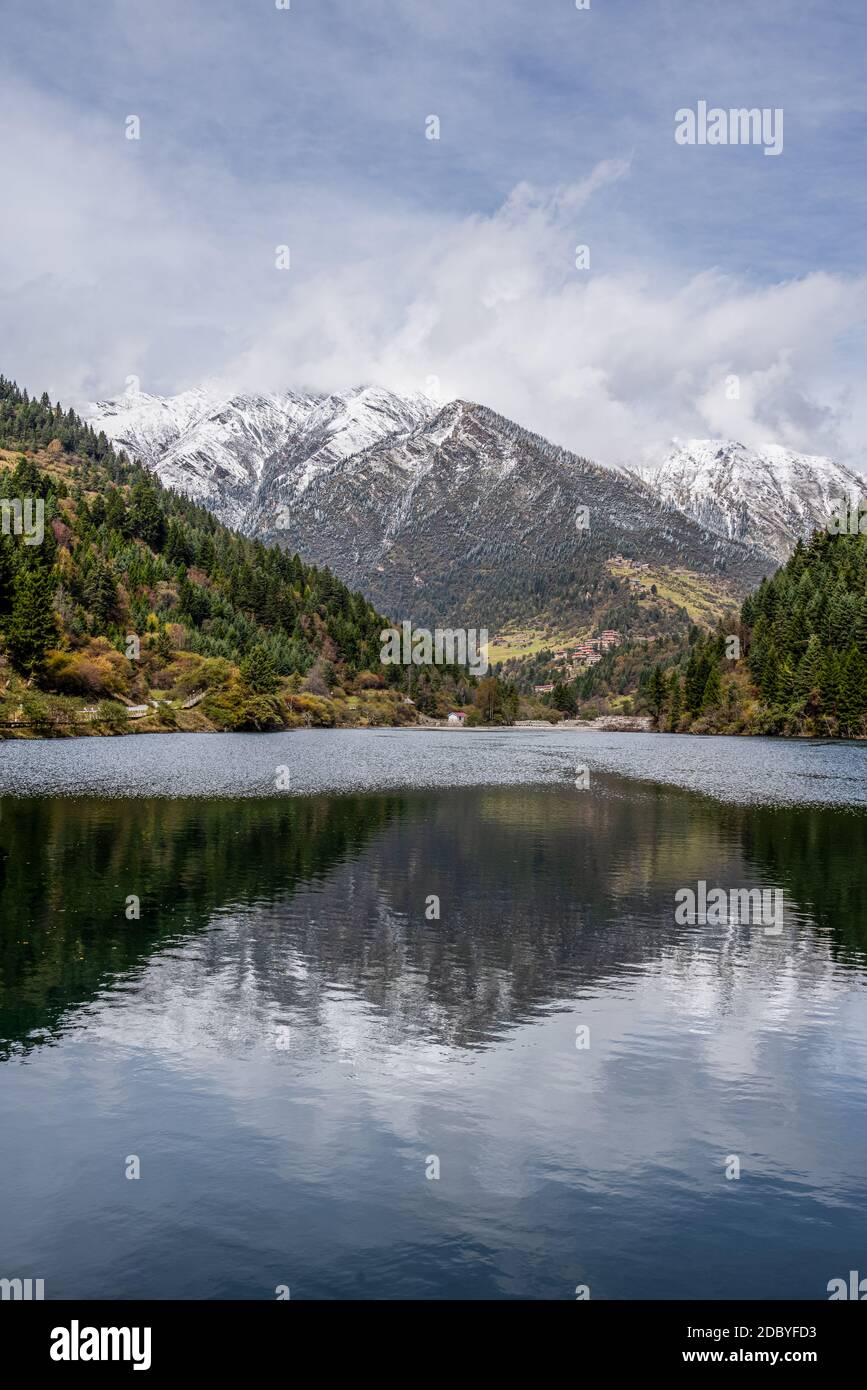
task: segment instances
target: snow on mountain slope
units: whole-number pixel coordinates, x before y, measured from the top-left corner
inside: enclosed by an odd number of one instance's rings
[[[280,491],[287,495],[300,496],[320,474],[326,473],[344,460],[393,436],[399,437],[423,423],[436,413],[438,406],[425,395],[399,396],[379,388],[368,387],[343,395],[333,395],[315,400],[301,427],[288,438],[268,461],[260,480],[260,494]]]
[[[423,395],[401,396],[372,386],[330,396],[238,395],[226,400],[206,388],[167,400],[135,393],[95,405],[88,413],[91,423],[154,471],[164,483],[195,498],[237,529],[289,547],[365,592],[386,612],[432,623],[476,619],[484,626],[558,606],[575,621],[614,591],[611,564],[684,569],[705,578],[713,591],[735,597],[770,568],[767,558],[707,530],[663,503],[635,473],[602,467],[559,448],[481,405],[455,400],[441,407]],[[589,531],[575,528],[579,507],[590,510]]]
[[[661,569],[682,569],[706,577],[721,595],[746,589],[771,567],[766,558],[702,529],[690,519],[662,505],[648,486],[633,474],[608,469],[560,449],[483,406],[455,400],[409,430],[394,433],[318,472],[302,490],[293,479],[292,470],[276,467],[272,485],[261,488],[251,519],[251,531],[331,568],[352,587],[363,589],[384,612],[433,626],[441,622],[476,623],[494,629],[508,619],[544,612],[558,603],[577,624],[613,591],[611,563],[653,565]],[[575,527],[580,507],[589,511],[589,530]]]
[[[756,547],[783,563],[799,537],[808,538],[813,530],[823,527],[841,499],[867,492],[865,479],[826,457],[800,454],[772,444],[757,451],[732,441],[694,440],[678,444],[659,467],[641,470],[641,475],[665,503],[687,514],[711,532]]]
[[[301,395],[291,392],[267,395],[241,394],[228,398],[204,386],[167,399],[133,391],[112,400],[95,402],[84,413],[95,428],[103,430],[112,442],[152,469],[164,484],[201,502],[231,526],[249,531],[248,519],[261,488],[281,487],[290,492],[302,491],[320,471],[392,433],[409,429],[436,411],[436,405],[422,394],[403,397],[371,386],[328,396]]]

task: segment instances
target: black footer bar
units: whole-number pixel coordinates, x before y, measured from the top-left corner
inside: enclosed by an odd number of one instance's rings
[[[417,1366],[426,1378],[438,1367],[451,1376],[468,1349],[489,1366],[512,1363],[519,1348],[522,1362],[539,1354],[541,1369],[554,1349],[535,1334],[565,1339],[556,1350],[567,1351],[577,1367],[593,1356],[604,1368],[654,1371],[707,1366],[763,1366],[770,1369],[795,1365],[826,1371],[857,1363],[867,1334],[867,1311],[841,1302],[526,1302],[284,1302],[170,1302],[166,1301],[0,1302],[0,1345],[6,1366],[64,1377],[129,1374],[141,1379],[180,1372],[251,1373],[270,1365],[291,1374],[300,1350],[315,1359],[331,1374],[345,1357],[356,1376],[370,1357],[368,1372],[406,1375],[408,1342],[422,1352]],[[376,1328],[385,1340],[371,1339]]]

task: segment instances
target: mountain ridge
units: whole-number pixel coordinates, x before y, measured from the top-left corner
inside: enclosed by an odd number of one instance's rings
[[[101,427],[116,447],[123,448],[157,474],[162,482],[209,506],[224,523],[248,531],[244,523],[270,460],[288,451],[311,476],[318,470],[435,411],[435,404],[421,394],[402,397],[370,386],[322,396],[293,392],[222,395],[207,387],[197,387],[169,399],[133,390],[120,397],[87,406],[85,418]]]
[[[747,540],[782,564],[788,559],[798,539],[808,540],[812,532],[823,527],[841,499],[865,492],[865,480],[846,467],[824,456],[802,454],[775,443],[752,449],[737,441],[695,439],[678,443],[657,467],[640,469],[640,475],[662,499],[716,534],[743,542]]]
[[[192,495],[248,534],[289,548],[333,569],[346,583],[361,584],[383,611],[419,622],[475,623],[492,628],[557,610],[577,632],[609,597],[627,602],[629,583],[611,567],[614,561],[710,576],[720,584],[720,605],[739,596],[772,567],[764,553],[709,530],[670,506],[635,472],[607,467],[553,443],[482,404],[458,399],[439,404],[424,396],[402,397],[378,387],[362,387],[339,396],[236,397],[225,403],[194,397],[195,421],[166,444],[166,427],[191,410],[186,398],[178,405],[139,396],[91,413],[91,422],[155,471],[164,483]],[[588,512],[586,530],[577,521],[583,508]],[[278,429],[273,427],[275,407],[282,414]]]

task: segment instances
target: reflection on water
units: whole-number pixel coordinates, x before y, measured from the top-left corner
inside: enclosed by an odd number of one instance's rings
[[[0,1233],[0,1272],[45,1277],[47,1297],[271,1297],[282,1282],[298,1297],[571,1297],[582,1282],[598,1297],[824,1297],[826,1281],[863,1263],[867,1232],[863,1198],[867,1139],[864,812],[844,809],[721,805],[683,790],[595,775],[591,789],[521,786],[264,800],[3,800],[0,816],[0,1161],[5,1176]],[[782,887],[787,921],[779,938],[749,926],[675,926],[674,890],[702,879],[723,885]],[[141,1157],[141,1181],[124,1179],[129,1154]],[[741,1180],[725,1180],[726,1156],[740,1156]],[[129,895],[140,898],[140,920],[126,919]],[[440,1179],[426,1179],[430,1155],[439,1158]]]

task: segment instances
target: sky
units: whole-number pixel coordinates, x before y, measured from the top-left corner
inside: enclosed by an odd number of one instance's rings
[[[867,217],[867,4],[854,0],[598,0],[416,0],[257,0],[0,0],[0,180],[0,373],[76,405],[123,392],[133,377],[144,391],[170,395],[207,381],[230,391],[339,390],[366,383],[482,402],[566,447],[608,463],[651,463],[677,439],[717,437],[829,455],[863,469],[867,426]],[[782,110],[783,151],[769,156],[761,144],[679,144],[675,113],[707,107]]]

